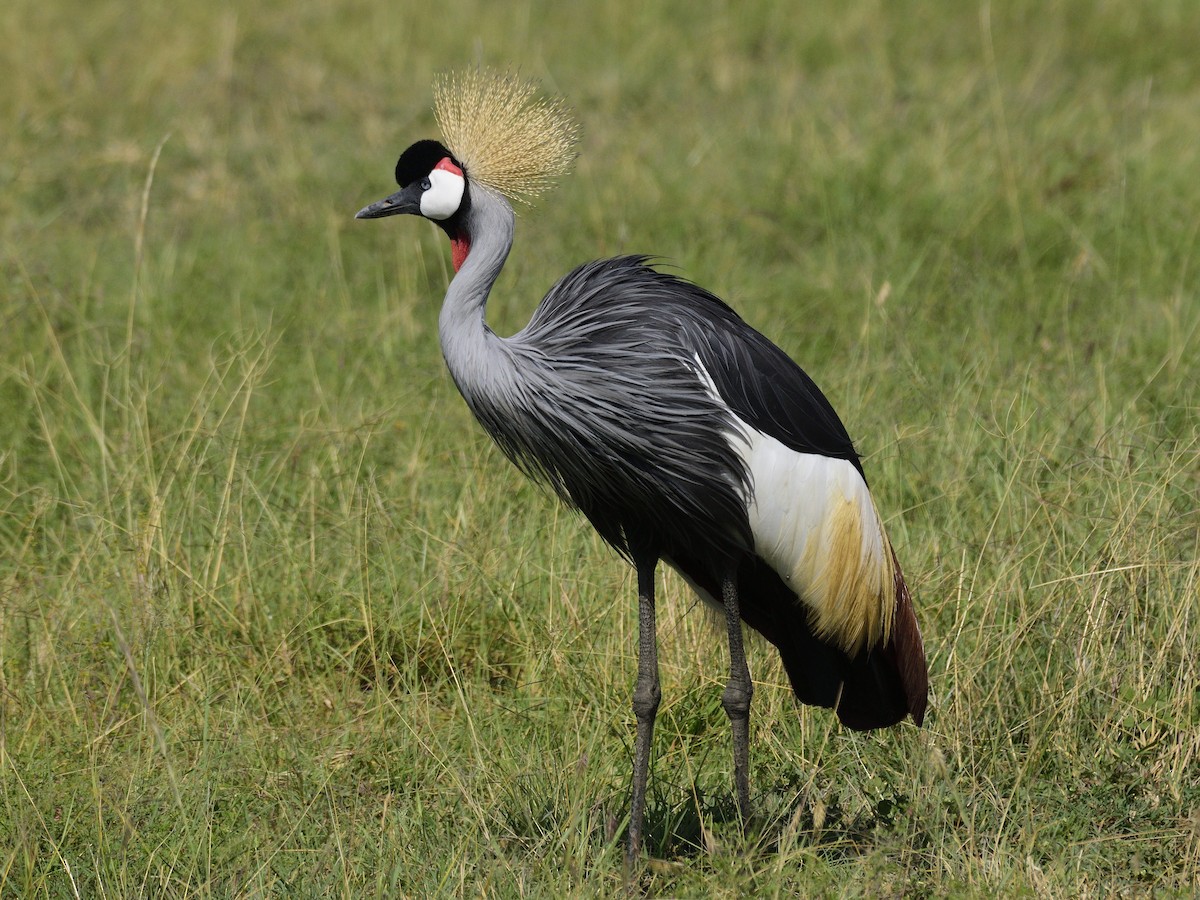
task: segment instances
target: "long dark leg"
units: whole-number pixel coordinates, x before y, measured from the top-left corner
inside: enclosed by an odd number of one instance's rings
[[[641,849],[643,817],[654,723],[661,696],[657,659],[654,589],[657,558],[637,560],[639,616],[638,675],[632,703],[637,722],[631,808],[627,860],[631,861],[637,857]]]
[[[722,590],[727,624],[730,652],[730,676],[722,697],[722,703],[731,722],[733,742],[734,774],[738,807],[743,821],[747,821],[750,813],[749,796],[749,712],[753,689],[744,651],[737,587],[735,576],[731,573],[725,577]]]

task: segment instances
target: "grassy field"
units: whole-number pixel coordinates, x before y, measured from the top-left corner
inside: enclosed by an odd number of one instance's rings
[[[518,68],[569,99],[585,129],[576,173],[519,222],[517,246],[490,308],[498,332],[517,330],[551,282],[577,262],[615,252],[654,252],[721,295],[795,356],[827,391],[856,439],[915,595],[930,658],[932,697],[926,727],[853,735],[825,711],[796,708],[769,648],[753,642],[752,790],[760,821],[744,836],[734,818],[721,634],[675,576],[663,576],[659,617],[663,689],[647,821],[653,857],[633,885],[648,896],[1188,896],[1200,891],[1200,69],[1200,7],[1189,0],[804,4],[464,2],[404,5],[348,0],[208,4],[8,0],[0,11],[0,806],[0,897],[598,896],[625,892],[620,853],[630,779],[636,610],[631,574],[578,518],[521,479],[470,418],[441,363],[435,325],[450,256],[437,229],[416,221],[354,222],[353,211],[387,193],[397,152],[432,131],[429,85],[433,72],[478,61]]]

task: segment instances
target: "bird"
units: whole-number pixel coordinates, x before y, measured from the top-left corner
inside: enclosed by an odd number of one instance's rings
[[[394,170],[399,190],[357,212],[359,220],[409,214],[429,219],[449,237],[453,270],[439,315],[439,338],[446,365],[467,406],[507,457],[577,510],[636,572],[638,636],[632,707],[636,723],[626,859],[641,856],[652,735],[661,696],[657,658],[655,579],[660,561],[673,568],[723,619],[729,650],[729,673],[721,699],[732,730],[734,792],[740,819],[750,821],[749,714],[754,687],[746,659],[743,624],[774,646],[799,703],[832,709],[847,728],[864,731],[924,720],[929,674],[909,588],[867,483],[861,458],[830,401],[797,363],[714,294],[657,264],[658,256],[625,255],[583,263],[552,285],[523,329],[505,338],[487,326],[486,302],[515,241],[515,207],[542,195],[574,162],[580,128],[562,98],[541,96],[537,83],[510,72],[472,68],[435,77],[433,111],[443,139],[420,139],[402,152]]]

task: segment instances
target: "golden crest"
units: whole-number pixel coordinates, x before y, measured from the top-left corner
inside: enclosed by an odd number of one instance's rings
[[[437,76],[433,88],[435,115],[446,145],[464,168],[469,180],[517,201],[526,202],[549,189],[555,178],[567,173],[574,160],[579,125],[564,102],[556,98],[537,98],[537,84],[508,73],[485,69],[473,69]]]

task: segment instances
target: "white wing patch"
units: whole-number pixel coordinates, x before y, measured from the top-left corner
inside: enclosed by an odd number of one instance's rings
[[[740,428],[728,436],[749,471],[752,494],[748,499],[748,514],[757,552],[814,613],[813,623],[815,634],[853,655],[863,648],[885,643],[890,634],[896,599],[891,547],[865,481],[850,461],[795,451],[769,435],[764,434],[733,414]],[[701,365],[698,373],[715,398],[721,399],[711,379]]]
[[[746,432],[738,443],[751,477],[753,494],[748,507],[756,551],[815,613],[814,631],[853,655],[865,646],[869,647],[888,640],[895,603],[894,575],[889,544],[865,482],[850,461],[795,451],[743,423]]]

